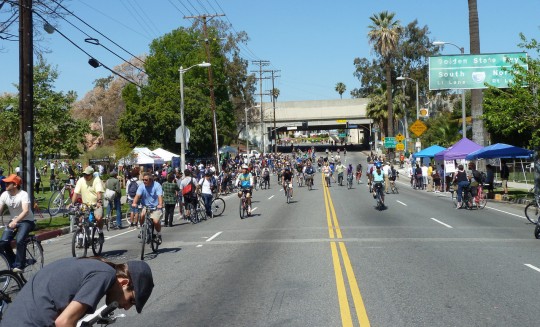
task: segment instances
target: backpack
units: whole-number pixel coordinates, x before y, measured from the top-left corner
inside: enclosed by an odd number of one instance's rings
[[[189,184],[183,187],[182,192],[182,196],[188,198],[194,198],[196,197],[195,193],[196,189],[196,187],[193,182],[193,177],[191,177]]]
[[[481,172],[477,170],[474,170],[473,172],[473,176],[476,182],[477,182],[480,184],[484,184],[487,178],[485,172]]]
[[[138,180],[132,179],[129,185],[128,190],[128,195],[132,198],[133,198],[137,195],[136,194],[138,187],[137,181]]]

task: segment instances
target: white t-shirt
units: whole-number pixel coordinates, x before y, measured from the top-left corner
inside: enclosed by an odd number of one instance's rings
[[[211,187],[211,180],[209,181],[206,180],[204,176],[199,182],[199,185],[201,185],[201,193],[204,194],[212,194]]]
[[[16,195],[12,196],[7,191],[2,193],[0,196],[0,209],[5,205],[8,207],[11,219],[13,219],[22,213],[22,204],[27,203],[29,207],[29,211],[23,220],[34,221],[34,217],[31,210],[30,205],[30,200],[27,192],[21,189]]]

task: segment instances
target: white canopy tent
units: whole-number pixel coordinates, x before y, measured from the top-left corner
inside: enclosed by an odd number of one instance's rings
[[[119,160],[119,165],[162,165],[165,161],[164,159],[150,150],[151,149],[140,147],[142,148],[134,148],[131,154]]]
[[[158,149],[153,150],[153,154],[154,153],[162,158],[163,158],[164,161],[168,162],[172,161],[172,158],[175,157],[180,157],[180,155],[176,154],[161,148],[156,148]]]

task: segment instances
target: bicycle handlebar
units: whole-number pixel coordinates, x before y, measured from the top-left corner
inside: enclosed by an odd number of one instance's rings
[[[96,315],[92,318],[90,320],[81,322],[80,326],[83,327],[93,326],[95,323],[108,324],[114,322],[114,319],[109,318],[109,316],[114,310],[118,308],[119,305],[117,301],[114,301],[106,307],[98,314]]]

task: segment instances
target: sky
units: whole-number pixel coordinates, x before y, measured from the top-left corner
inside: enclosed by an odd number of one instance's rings
[[[276,0],[269,1],[242,0],[70,0],[63,4],[77,16],[128,51],[136,55],[147,53],[151,41],[181,26],[188,27],[193,21],[183,17],[205,14],[226,14],[221,19],[232,24],[235,31],[246,31],[250,39],[247,45],[241,47],[241,56],[250,61],[267,59],[272,64],[264,69],[280,70],[274,84],[280,91],[278,101],[295,101],[340,99],[335,89],[336,83],[341,82],[348,87],[342,98],[350,98],[349,91],[360,86],[359,81],[353,76],[355,68],[353,62],[355,58],[373,58],[374,54],[367,35],[371,21],[368,17],[386,10],[395,13],[395,18],[405,25],[417,19],[419,26],[428,25],[431,40],[450,42],[465,48],[465,54],[469,53],[468,1],[464,0],[441,1],[437,0]],[[519,33],[524,33],[527,38],[540,40],[540,0],[505,1],[501,0],[478,0],[481,53],[521,52]],[[76,91],[80,99],[93,88],[93,81],[108,76],[109,72],[103,68],[92,68],[87,62],[89,58],[60,35],[44,33],[43,45],[52,51],[44,56],[46,61],[57,68],[60,74],[55,85],[56,91]],[[13,84],[18,82],[18,42],[0,40],[0,94],[17,92]],[[64,21],[60,19],[55,27],[109,68],[121,64],[122,60],[99,47],[83,42],[86,36]],[[72,17],[66,17],[69,21],[126,59],[131,56]],[[457,54],[460,50],[448,44],[441,54]],[[271,89],[270,79],[263,82],[264,93]],[[0,17],[0,22],[6,21],[9,17],[5,12]],[[250,65],[249,70],[257,70],[258,66]],[[35,28],[42,28],[41,23],[36,23]],[[17,27],[10,32],[18,34]],[[267,95],[262,101],[270,101]]]

